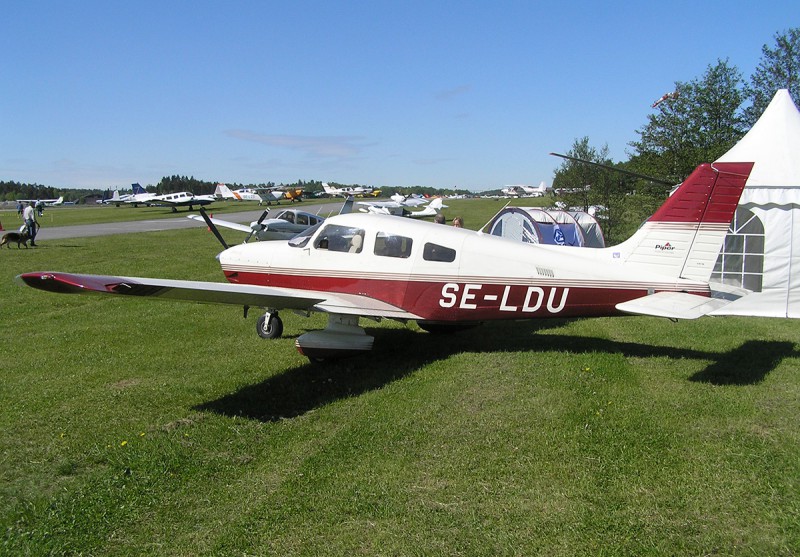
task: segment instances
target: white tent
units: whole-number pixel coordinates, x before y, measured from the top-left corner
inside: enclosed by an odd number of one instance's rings
[[[724,162],[755,162],[754,167],[742,195],[736,215],[718,260],[711,280],[741,286],[755,292],[716,311],[713,315],[749,315],[800,318],[800,115],[787,90],[783,89],[778,91],[760,118],[746,135],[717,161]]]
[[[490,234],[507,238],[526,243],[600,248],[605,247],[604,237],[597,221],[586,212],[572,212],[534,207],[505,207],[495,215],[485,228]]]

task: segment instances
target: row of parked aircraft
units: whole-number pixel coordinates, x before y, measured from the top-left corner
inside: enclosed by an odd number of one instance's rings
[[[371,196],[375,197],[380,194],[380,190],[372,187],[364,186],[349,186],[338,188],[334,187],[327,183],[322,183],[323,191],[319,195],[326,195],[330,197],[360,197]]]
[[[127,204],[135,206],[141,205],[163,205],[170,206],[175,213],[178,207],[188,207],[191,211],[196,206],[201,207],[219,200],[255,201],[260,204],[265,202],[269,205],[282,199],[288,199],[292,201],[300,200],[302,195],[302,189],[284,187],[246,188],[231,190],[226,184],[218,184],[214,195],[196,195],[190,192],[179,192],[160,195],[148,192],[139,183],[133,183],[132,188],[132,193],[120,195],[116,189],[110,197],[102,199],[97,203],[120,205]]]
[[[283,331],[279,310],[327,313],[327,328],[302,334],[294,342],[299,351],[313,361],[364,353],[372,349],[373,339],[360,325],[360,318],[416,321],[424,330],[450,332],[490,321],[635,314],[690,320],[712,314],[749,291],[709,283],[714,264],[753,164],[745,162],[701,164],[628,241],[609,248],[587,249],[523,243],[479,232],[412,219],[353,212],[326,218],[288,241],[251,242],[225,248],[217,257],[227,283],[79,274],[45,271],[23,273],[17,279],[31,287],[57,293],[98,293],[235,305],[266,310],[257,321],[257,333],[265,338],[278,338]]]

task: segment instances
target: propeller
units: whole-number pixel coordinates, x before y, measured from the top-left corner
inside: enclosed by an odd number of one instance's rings
[[[208,216],[204,208],[200,207],[199,211],[202,217],[206,223],[208,227],[225,249],[229,248],[228,244],[227,244],[219,231],[216,226],[211,220]]]
[[[252,235],[258,231],[263,230],[262,223],[266,218],[269,212],[269,208],[262,213],[262,214],[256,222],[256,223],[251,225],[251,231],[247,237],[244,241],[245,244],[251,239]]]

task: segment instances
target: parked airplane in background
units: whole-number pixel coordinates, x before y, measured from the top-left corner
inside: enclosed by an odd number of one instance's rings
[[[42,203],[46,206],[54,207],[55,206],[60,206],[64,204],[64,200],[63,196],[58,197],[60,198],[54,199],[17,199],[16,201],[20,203],[30,203],[36,205]]]
[[[132,197],[132,194],[128,194],[120,195],[118,190],[114,190],[113,194],[110,193],[110,190],[106,190],[103,195],[102,199],[96,201],[96,203],[101,204],[114,204],[117,206],[125,202]]]
[[[501,190],[504,195],[511,197],[541,197],[545,195],[548,189],[543,181],[536,187],[525,185],[513,185],[507,186]]]
[[[361,212],[418,218],[433,217],[443,209],[448,207],[443,202],[441,198],[435,198],[423,209],[419,211],[409,211],[407,207],[415,207],[428,202],[430,200],[422,200],[415,198],[401,201],[397,201],[393,199],[392,201],[360,201],[356,204],[364,206],[360,210]]]
[[[355,186],[355,187],[350,186],[339,188],[332,187],[327,183],[323,183],[323,189],[326,194],[330,196],[338,196],[347,197],[349,196],[358,197],[371,194],[373,191],[372,187]]]
[[[196,206],[203,206],[215,202],[214,195],[204,195],[196,196],[190,192],[178,192],[162,195],[157,195],[150,200],[150,203],[156,204],[163,204],[171,206],[172,211],[177,212],[177,207],[188,206],[190,211]]]
[[[216,197],[228,200],[245,201],[256,201],[260,204],[264,202],[264,200],[258,190],[250,188],[243,188],[232,191],[226,184],[219,183],[216,187],[214,195]]]
[[[359,318],[414,320],[425,330],[455,330],[487,321],[638,314],[688,320],[710,314],[750,291],[726,286],[724,297],[708,281],[753,163],[719,163],[700,165],[639,230],[624,243],[610,248],[580,249],[521,243],[468,230],[415,220],[357,213],[334,216],[287,242],[261,242],[237,245],[216,256],[229,283],[38,272],[22,274],[17,278],[31,287],[58,293],[101,293],[231,304],[267,308],[256,324],[259,335],[270,338],[280,337],[283,327],[277,310],[286,309],[329,313],[327,329],[304,333],[294,341],[299,351],[314,361],[371,351],[374,339],[359,326]]]
[[[243,188],[232,191],[226,184],[218,184],[214,193],[214,197],[225,199],[243,201],[258,201],[260,204],[265,202],[269,205],[274,202],[280,204],[280,200],[287,199],[293,202],[302,200],[303,189],[289,186],[262,186]]]
[[[147,192],[139,183],[133,183],[132,188],[133,192],[128,199],[125,200],[125,203],[129,203],[136,207],[140,204],[144,204],[150,206],[157,196],[157,194]]]
[[[257,221],[253,221],[249,226],[203,215],[191,215],[187,217],[207,224],[206,217],[215,225],[248,233],[245,243],[254,235],[259,241],[272,240],[286,240],[325,220],[323,217],[295,209],[280,210],[273,218],[267,218],[268,211],[265,211]]]

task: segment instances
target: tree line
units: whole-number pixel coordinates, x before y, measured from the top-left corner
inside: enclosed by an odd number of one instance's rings
[[[567,159],[555,172],[553,186],[558,202],[585,210],[594,205],[598,210],[607,243],[614,244],[628,237],[664,200],[671,188],[662,182],[679,184],[701,163],[714,161],[735,145],[758,119],[778,89],[787,89],[795,102],[800,102],[800,27],[774,35],[774,44],[763,46],[760,62],[747,82],[737,67],[724,59],[708,66],[703,75],[688,81],[675,81],[674,90],[657,101],[643,126],[635,131],[639,138],[629,143],[628,160],[617,162],[610,161],[607,144],[595,147],[587,136],[576,139],[567,155],[573,157],[656,178],[661,182],[647,180]]]

